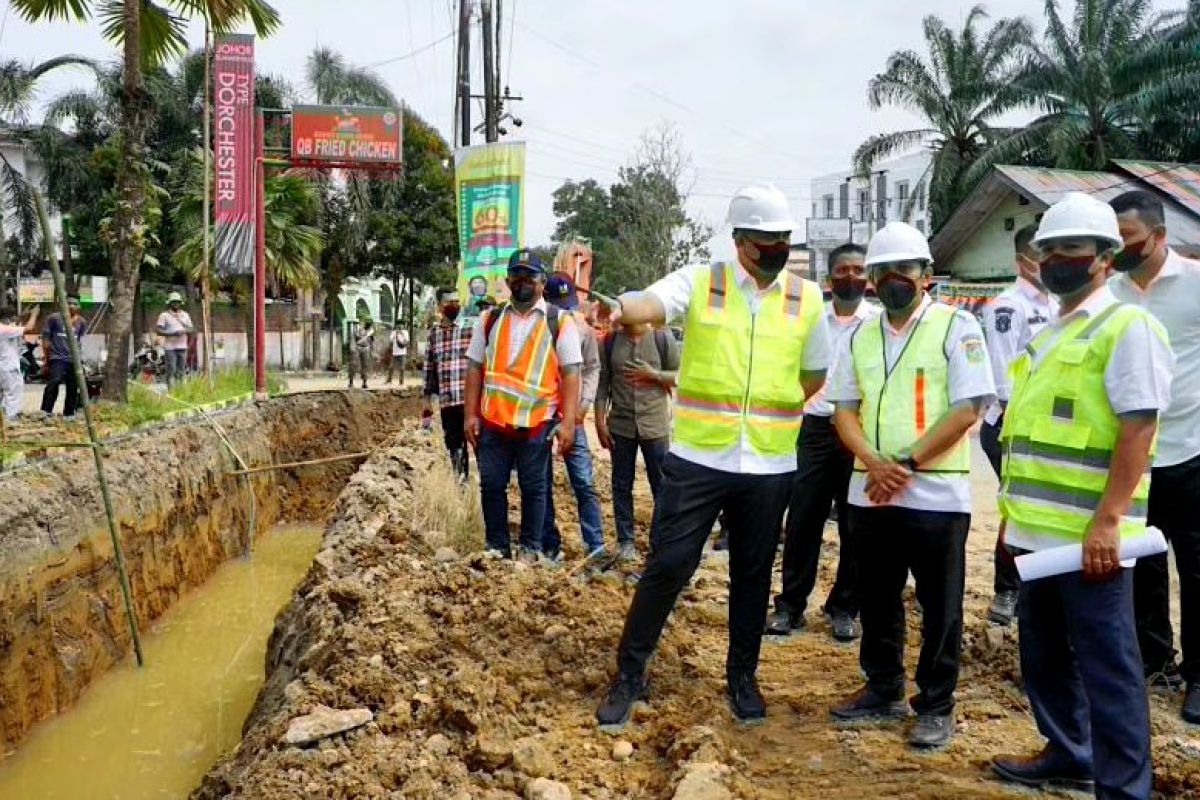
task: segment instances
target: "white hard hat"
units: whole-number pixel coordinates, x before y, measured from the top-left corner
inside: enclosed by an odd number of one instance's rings
[[[876,232],[870,239],[865,259],[865,265],[869,267],[875,264],[917,260],[932,264],[933,260],[926,237],[913,226],[902,222],[891,222]]]
[[[759,186],[751,186],[740,189],[731,200],[726,222],[734,229],[744,229],[768,232],[789,232],[799,227],[792,217],[786,196],[778,189],[770,184]]]
[[[1044,213],[1032,243],[1039,244],[1051,239],[1071,237],[1091,237],[1107,241],[1119,250],[1123,245],[1116,214],[1110,205],[1082,192],[1071,192]]]

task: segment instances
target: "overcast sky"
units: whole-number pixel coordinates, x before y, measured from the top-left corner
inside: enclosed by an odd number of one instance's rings
[[[528,142],[526,236],[529,244],[547,243],[554,228],[551,194],[566,178],[613,181],[616,168],[627,161],[641,132],[664,121],[677,125],[697,170],[691,209],[717,228],[713,251],[728,254],[728,233],[721,228],[728,196],[744,183],[772,180],[790,196],[795,215],[802,220],[810,210],[809,179],[846,168],[855,146],[870,134],[919,124],[900,109],[868,110],[865,85],[894,49],[923,49],[921,19],[935,13],[956,28],[973,3],[966,0],[923,0],[919,4],[886,0],[737,0],[504,0],[503,81],[526,99],[512,107],[525,124],[507,137]],[[456,0],[273,0],[283,19],[282,29],[259,45],[258,70],[286,76],[301,89],[304,60],[317,44],[334,48],[358,65],[373,65],[401,99],[451,139],[454,84]],[[68,52],[99,58],[113,58],[117,51],[100,37],[97,25],[29,25],[10,12],[6,3],[0,56],[41,59]],[[988,5],[995,15],[1028,15],[1041,31],[1043,0],[995,0]],[[82,79],[61,73],[43,83],[49,97]],[[472,55],[477,74],[473,91],[482,92],[477,41]],[[1156,0],[1159,10],[1180,7],[1181,1]],[[194,27],[191,39],[199,47],[202,31]]]

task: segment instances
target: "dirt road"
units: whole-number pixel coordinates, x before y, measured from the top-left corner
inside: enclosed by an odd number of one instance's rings
[[[856,647],[833,644],[824,621],[811,614],[809,632],[765,646],[760,675],[770,714],[766,725],[745,731],[733,724],[723,696],[727,570],[720,553],[708,558],[681,599],[652,665],[652,698],[621,737],[633,747],[628,760],[614,756],[615,739],[596,731],[592,714],[613,669],[613,655],[632,586],[621,574],[587,575],[580,569],[531,568],[474,554],[440,564],[431,554],[447,540],[442,531],[412,530],[408,523],[441,462],[418,436],[409,434],[367,465],[345,491],[325,540],[325,552],[277,627],[269,660],[270,676],[240,750],[216,768],[194,797],[556,798],[537,777],[561,782],[577,798],[921,798],[998,798],[1022,795],[990,779],[986,764],[997,753],[1029,751],[1041,746],[1019,686],[1015,634],[988,628],[984,617],[991,593],[991,552],[996,530],[993,478],[979,459],[968,581],[965,658],[959,692],[958,734],[945,751],[917,754],[904,745],[905,725],[845,730],[828,722],[828,706],[859,685]],[[1153,699],[1156,787],[1166,797],[1200,794],[1200,737],[1177,719],[1174,700]],[[289,721],[318,705],[374,711],[374,722],[307,749],[280,744]],[[829,586],[835,547],[831,530],[816,598]],[[908,662],[914,669],[919,618],[910,608]],[[648,489],[638,485],[638,516],[643,529],[651,513]],[[601,461],[599,483],[611,532],[607,463]],[[564,528],[569,560],[580,557],[577,527]],[[575,514],[567,502],[558,504],[564,525]]]

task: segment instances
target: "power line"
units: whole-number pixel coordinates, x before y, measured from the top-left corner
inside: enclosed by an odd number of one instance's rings
[[[518,0],[513,0],[511,9],[509,14],[510,18],[509,23],[510,27],[509,38],[509,52],[507,70],[505,81],[505,88],[511,86],[511,74],[512,70],[515,32],[515,22],[518,3]]]
[[[403,55],[373,63],[364,66],[365,69],[371,69],[412,58],[432,49],[438,45],[454,37],[456,33],[454,30],[445,35],[417,49]]]
[[[572,49],[522,23],[519,27],[567,55],[588,64],[594,68],[608,72],[616,71],[585,55],[577,49]],[[623,78],[628,84],[668,105],[708,121],[709,118],[660,91],[631,78]],[[768,141],[735,128],[719,119],[715,123],[734,135],[756,143],[794,161],[800,162],[794,155],[778,149]]]

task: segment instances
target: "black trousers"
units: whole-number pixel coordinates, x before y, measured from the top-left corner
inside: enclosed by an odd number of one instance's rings
[[[652,547],[628,612],[618,652],[618,668],[624,674],[642,674],[678,596],[697,568],[718,513],[726,511],[730,529],[729,542],[730,593],[729,598],[729,645],[726,663],[727,675],[756,671],[770,594],[771,573],[781,524],[794,473],[755,475],[722,472],[668,454],[663,465],[663,479],[658,495],[651,533]]]
[[[445,445],[451,456],[452,462],[457,473],[465,480],[469,472],[469,456],[464,434],[465,414],[465,406],[461,405],[440,407],[440,415]]]
[[[49,364],[49,377],[43,393],[41,411],[47,414],[52,414],[58,398],[60,386],[65,385],[66,393],[63,413],[65,417],[72,417],[77,411],[79,400],[79,389],[74,368],[71,361],[51,360]]]
[[[903,659],[906,629],[902,594],[910,570],[915,580],[917,597],[922,609],[922,641],[916,676],[919,692],[910,703],[917,713],[948,714],[953,708],[961,655],[965,572],[965,545],[970,523],[970,514],[913,510],[894,506],[870,508],[851,505],[849,510],[851,533],[857,544],[862,633],[860,663],[871,689],[882,696],[898,699],[903,696],[905,676]]]
[[[829,613],[840,611],[855,617],[858,613],[854,548],[847,517],[847,492],[853,466],[853,455],[842,445],[830,417],[805,415],[798,442],[798,467],[793,484],[785,531],[781,592],[775,598],[776,610],[802,616],[817,578],[823,534],[831,503],[836,502],[838,515],[839,557],[835,582],[824,605],[824,610]]]
[[[998,536],[994,553],[994,592],[1019,592],[1021,584],[1013,555],[1003,546],[1002,540]],[[980,444],[998,478],[1001,478],[1002,464],[1002,450],[999,439],[1003,421],[1003,414],[994,425],[985,422],[980,428]]]
[[[1200,522],[1193,505],[1200,496],[1200,455],[1181,464],[1152,469],[1147,523],[1162,530],[1174,553],[1180,578],[1181,644],[1184,659],[1179,671],[1189,684],[1200,681]],[[1137,560],[1134,572],[1134,603],[1138,640],[1146,673],[1153,674],[1174,662],[1173,631],[1170,619],[1170,602],[1168,553]]]

